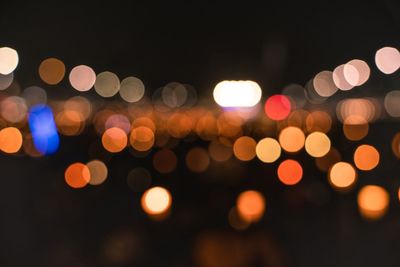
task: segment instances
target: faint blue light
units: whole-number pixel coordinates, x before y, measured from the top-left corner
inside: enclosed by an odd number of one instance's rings
[[[54,120],[53,114],[51,108],[46,105],[34,105],[29,111],[29,125],[32,135],[34,145],[37,150],[45,155],[55,153],[59,146],[59,138]]]

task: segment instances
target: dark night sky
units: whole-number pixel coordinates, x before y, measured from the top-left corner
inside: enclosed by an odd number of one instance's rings
[[[70,162],[88,160],[87,147],[94,137],[90,132],[80,137],[63,138],[60,152],[53,157],[35,160],[24,157],[0,156],[0,266],[194,266],[192,254],[199,234],[217,233],[259,248],[262,240],[284,256],[275,256],[286,264],[266,266],[399,266],[398,251],[400,247],[399,210],[398,204],[393,203],[387,218],[380,222],[367,224],[358,217],[355,193],[342,196],[328,189],[324,174],[317,171],[312,161],[305,162],[305,183],[297,188],[287,189],[268,178],[274,176],[273,171],[256,162],[239,166],[257,179],[245,180],[233,170],[224,170],[223,175],[234,177],[229,183],[212,180],[223,172],[215,167],[207,174],[212,182],[204,183],[202,176],[190,174],[184,167],[179,167],[173,174],[154,178],[154,182],[171,188],[176,205],[172,216],[165,222],[152,223],[140,210],[140,195],[131,193],[125,182],[126,173],[135,166],[151,166],[147,159],[134,159],[127,151],[114,157],[110,163],[110,177],[103,186],[76,191],[69,189],[63,181],[63,171]],[[213,86],[222,79],[249,79],[259,81],[266,95],[278,92],[288,83],[304,84],[319,71],[333,68],[353,58],[361,58],[372,64],[376,49],[388,45],[399,48],[400,2],[393,0],[378,1],[319,1],[313,4],[302,1],[262,1],[252,3],[248,1],[208,3],[202,1],[177,3],[166,1],[160,3],[105,1],[95,3],[63,1],[7,1],[0,5],[0,46],[11,46],[19,52],[20,64],[15,75],[23,87],[41,83],[36,68],[45,57],[58,57],[64,61],[68,69],[78,64],[87,64],[99,72],[110,69],[121,77],[132,75],[142,78],[150,92],[172,80],[192,84],[202,97],[210,97]],[[238,193],[247,188],[259,188],[271,202],[264,220],[244,234],[230,229],[225,216]],[[382,135],[392,136],[398,127],[393,124],[381,124],[373,126],[366,142],[378,143],[388,156],[382,168],[375,173],[379,178],[367,175],[365,179],[370,182],[399,172],[387,141]],[[113,238],[119,238],[130,256],[119,262],[111,262],[104,254],[104,247]],[[322,186],[330,197],[324,206],[316,205],[302,195],[308,187]],[[183,155],[191,144],[182,144],[176,152]],[[396,181],[381,182],[394,190],[400,183]],[[334,133],[334,141],[339,147],[345,139]],[[53,96],[69,94],[60,90],[48,93]],[[265,266],[256,261],[246,266]],[[299,154],[298,159],[305,158],[305,154]],[[46,88],[49,92],[57,88]]]

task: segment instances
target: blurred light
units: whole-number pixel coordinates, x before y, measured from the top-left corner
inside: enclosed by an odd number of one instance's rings
[[[11,73],[15,70],[17,66],[19,61],[19,57],[17,51],[9,47],[1,47],[0,50],[0,74],[7,75]]]
[[[315,90],[320,96],[325,97],[329,97],[333,95],[338,89],[335,84],[333,80],[333,73],[329,71],[322,71],[315,76],[313,80],[313,85]]]
[[[234,143],[233,148],[233,152],[236,157],[237,158],[242,161],[249,161],[253,159],[256,155],[256,142],[253,138],[246,136],[242,136],[237,139]]]
[[[66,183],[71,187],[74,188],[81,188],[85,186],[89,183],[90,179],[90,173],[89,169],[85,164],[77,162],[70,165],[66,170],[64,175]]]
[[[193,148],[187,153],[186,158],[186,164],[189,170],[193,172],[200,173],[205,171],[208,167],[210,163],[210,158],[207,152],[208,151],[203,148],[199,147],[194,147],[196,148]]]
[[[356,171],[352,165],[346,162],[336,162],[330,169],[328,175],[328,179],[331,185],[335,188],[339,190],[346,191],[350,189],[355,183],[357,178],[357,174]]]
[[[29,125],[32,135],[35,147],[39,152],[45,155],[55,153],[59,146],[59,138],[54,120],[53,113],[50,107],[43,105],[36,105],[30,108],[29,115]]]
[[[154,154],[153,159],[153,165],[156,170],[161,173],[169,173],[173,171],[176,167],[177,163],[177,158],[175,154],[172,150],[166,148],[158,151]]]
[[[69,75],[69,80],[72,87],[77,90],[83,92],[90,90],[94,85],[96,80],[96,74],[92,68],[88,66],[84,65],[78,65],[72,69]]]
[[[234,208],[233,206],[229,212],[228,217],[229,224],[231,225],[232,229],[233,228],[236,230],[243,230],[249,227],[250,223],[249,222],[242,219],[239,214],[236,205]]]
[[[261,140],[257,143],[256,150],[256,154],[259,159],[263,162],[267,163],[271,163],[275,161],[280,157],[281,153],[281,148],[277,140],[276,140],[272,138],[265,138]]]
[[[316,165],[319,170],[327,172],[331,166],[340,161],[341,161],[341,156],[339,152],[336,148],[332,147],[331,147],[330,151],[325,155],[323,157],[317,158],[315,160]]]
[[[49,58],[42,61],[39,67],[39,75],[42,80],[46,83],[50,85],[55,85],[61,82],[65,75],[65,67],[64,63],[60,60],[56,58]]]
[[[265,211],[265,198],[260,192],[252,190],[242,192],[237,199],[237,209],[240,216],[244,221],[249,222],[255,222],[259,221],[262,217]]]
[[[120,88],[120,81],[117,75],[111,72],[107,71],[98,74],[94,85],[95,90],[100,96],[108,98],[113,96],[119,92]]]
[[[30,86],[23,90],[22,96],[25,100],[28,106],[30,107],[36,105],[42,104],[46,104],[47,102],[47,94],[45,90],[40,87],[36,86]]]
[[[146,151],[150,150],[153,146],[155,140],[153,131],[149,128],[144,126],[139,126],[139,127],[132,129],[129,140],[131,145],[135,150],[143,152]]]
[[[170,207],[172,203],[172,199],[170,194],[165,188],[161,187],[153,187],[144,192],[144,193],[141,200],[141,204],[143,209],[147,214],[152,215],[158,215],[167,212]]]
[[[145,87],[142,81],[139,79],[135,77],[128,77],[122,80],[120,88],[119,93],[122,99],[130,103],[137,102],[143,98],[145,91]]]
[[[16,96],[11,96],[6,98],[0,103],[1,114],[4,119],[10,122],[15,123],[21,122],[22,120],[26,118],[27,113],[27,109],[28,109],[25,101],[23,98]]]
[[[225,137],[234,138],[242,135],[242,127],[243,120],[233,112],[222,112],[224,113],[220,114],[217,120],[217,126],[219,135]]]
[[[188,93],[184,85],[174,82],[168,84],[164,87],[163,87],[161,92],[162,100],[164,104],[171,108],[176,108],[182,106],[186,102]]]
[[[90,176],[89,184],[94,185],[99,185],[103,183],[106,179],[108,175],[108,171],[107,166],[101,161],[97,160],[93,160],[89,162],[86,165],[89,170]]]
[[[376,52],[375,57],[375,62],[377,66],[380,71],[386,74],[391,74],[395,72],[399,69],[400,65],[400,53],[396,48],[390,47],[383,47]]]
[[[287,86],[282,90],[282,94],[288,96],[291,101],[292,110],[293,109],[299,109],[304,107],[307,101],[305,94],[305,88],[300,85],[296,84],[291,84]]]
[[[215,86],[213,93],[213,97],[217,104],[223,107],[251,107],[256,105],[261,99],[262,91],[260,87],[256,82],[252,81],[222,81]]]
[[[387,191],[383,188],[379,186],[373,185],[369,185],[362,187],[358,194],[358,202],[359,210],[361,214],[365,219],[374,220],[379,219],[384,216],[388,208],[389,204],[389,195]]]
[[[329,137],[325,134],[321,132],[314,132],[307,136],[307,137],[305,141],[305,148],[307,153],[313,157],[322,157],[328,153],[330,149],[331,145],[331,143]]]
[[[376,107],[373,102],[369,99],[363,98],[354,98],[352,99],[346,99],[341,101],[337,104],[336,111],[338,119],[342,121],[345,121],[347,117],[352,116],[363,117],[366,121],[370,122],[377,118],[377,114]]]
[[[87,120],[90,116],[92,112],[92,105],[88,99],[84,97],[80,96],[76,96],[69,98],[64,104],[64,110],[73,111],[74,111],[80,114],[84,120]]]
[[[397,158],[399,159],[400,157],[400,132],[396,133],[392,140],[391,146],[392,150],[392,151]]]
[[[332,121],[331,117],[327,112],[323,111],[315,110],[308,114],[306,118],[306,127],[308,132],[311,132],[318,131],[326,133],[330,130],[332,125]]]
[[[335,68],[335,69],[333,72],[333,80],[336,86],[341,90],[348,91],[346,90],[351,90],[354,86],[347,82],[347,81],[344,75],[344,64],[343,64],[339,66]]]
[[[129,133],[131,129],[131,124],[128,118],[125,116],[121,114],[114,114],[110,116],[109,116],[106,121],[105,124],[105,129],[108,129],[113,127],[117,127],[125,131],[126,134],[130,134]]]
[[[355,115],[346,118],[343,124],[343,132],[347,139],[353,141],[358,141],[362,139],[368,134],[369,130],[369,125],[367,121],[362,117]]]
[[[8,127],[0,130],[0,150],[1,150],[6,153],[15,153],[19,151],[21,147],[23,142],[23,138],[21,133],[20,130],[14,127]]]
[[[178,138],[182,138],[188,135],[191,131],[194,125],[193,120],[189,116],[184,113],[174,113],[167,121],[167,129],[169,134],[173,137]]]
[[[146,169],[139,167],[130,171],[127,178],[127,183],[131,190],[135,192],[141,192],[147,189],[151,184],[152,178],[150,174]]]
[[[55,119],[58,130],[60,134],[67,136],[75,136],[81,134],[84,128],[83,118],[81,114],[78,112],[71,110],[67,110],[60,112],[56,115]]]
[[[4,75],[0,73],[0,90],[4,90],[8,88],[13,82],[14,78],[14,74],[12,73],[6,74],[8,75]]]
[[[210,156],[212,159],[218,162],[222,162],[226,161],[230,159],[232,155],[232,148],[231,144],[230,146],[214,140],[210,143],[208,148]]]
[[[122,129],[115,127],[108,129],[103,133],[102,138],[102,143],[105,149],[110,152],[112,153],[116,153],[122,151],[127,145],[127,134]]]
[[[355,59],[350,61],[344,65],[343,73],[346,80],[350,85],[355,86],[359,86],[363,84],[369,79],[370,73],[370,69],[368,65],[365,61]]]
[[[36,149],[34,145],[32,135],[30,134],[25,134],[23,142],[23,147],[24,151],[28,156],[36,158],[39,157],[43,156],[43,154]]]
[[[282,130],[279,135],[279,142],[281,147],[286,151],[292,153],[297,152],[303,148],[305,141],[305,136],[302,130],[296,127],[290,126]]]
[[[298,183],[299,183],[302,178],[303,174],[303,170],[301,165],[295,160],[288,159],[280,163],[280,164],[277,171],[278,177],[281,182],[286,185],[294,185]]]
[[[286,118],[289,114],[291,110],[291,105],[289,100],[286,96],[282,95],[274,95],[270,97],[266,100],[265,107],[265,112],[268,117],[273,120],[282,120]]]
[[[399,90],[395,90],[386,94],[386,95],[384,99],[384,106],[388,114],[393,117],[400,117],[400,104],[399,106],[400,100],[400,92]]]
[[[154,121],[147,117],[137,117],[132,123],[132,128],[136,128],[140,126],[144,126],[150,129],[155,133],[156,131],[156,127]]]
[[[374,147],[370,145],[361,145],[355,150],[354,157],[354,161],[357,168],[361,170],[368,171],[373,169],[379,164],[380,156],[378,150]]]

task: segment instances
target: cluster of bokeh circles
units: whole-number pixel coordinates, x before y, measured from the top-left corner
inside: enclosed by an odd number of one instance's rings
[[[358,190],[358,205],[360,213],[364,218],[372,220],[383,217],[389,206],[390,193],[382,186],[369,184],[358,188],[357,183],[363,174],[378,167],[381,160],[379,149],[372,144],[362,142],[369,132],[369,125],[384,116],[400,117],[400,91],[392,91],[386,94],[382,103],[373,97],[347,98],[345,92],[368,83],[371,73],[371,67],[363,60],[353,59],[331,71],[325,70],[318,73],[304,86],[293,84],[286,86],[281,93],[270,96],[263,100],[261,87],[255,81],[222,81],[215,86],[213,93],[215,103],[209,98],[199,100],[195,88],[185,83],[171,82],[149,93],[143,81],[137,77],[131,76],[121,79],[111,71],[96,72],[92,67],[85,65],[66,67],[63,61],[57,58],[45,58],[37,67],[42,86],[32,85],[23,88],[13,76],[18,63],[18,54],[13,48],[3,47],[0,52],[0,151],[13,155],[25,155],[35,158],[49,155],[48,150],[42,149],[43,133],[33,134],[32,111],[39,106],[50,107],[58,135],[77,136],[92,130],[98,137],[88,148],[90,162],[73,162],[65,167],[64,178],[67,185],[73,189],[102,185],[110,175],[107,164],[113,154],[126,153],[138,158],[148,158],[153,168],[149,170],[142,167],[135,168],[126,174],[127,185],[134,191],[142,194],[141,203],[143,209],[153,220],[165,219],[170,213],[174,198],[168,189],[154,184],[152,177],[166,175],[174,172],[179,164],[183,164],[190,172],[206,175],[210,166],[229,166],[256,160],[275,169],[277,180],[284,186],[295,186],[303,180],[304,164],[295,158],[296,154],[305,152],[308,159],[312,159],[319,170],[327,175],[327,183],[341,194]],[[240,193],[227,217],[234,229],[244,229],[261,219],[266,211],[267,197],[255,189]],[[395,47],[385,47],[376,51],[375,64],[379,72],[389,75],[396,72],[400,66],[400,53]],[[352,161],[343,161],[340,148],[335,146],[330,137],[331,129],[339,127],[348,142],[359,142],[352,156]],[[64,100],[49,99],[46,88],[61,85],[76,91],[75,95]],[[182,141],[195,144],[186,152],[183,163],[179,161],[175,149]],[[400,159],[400,132],[392,138],[392,149],[395,156]],[[327,103],[328,99],[340,92],[341,96],[332,110]],[[37,135],[42,138],[39,142]]]

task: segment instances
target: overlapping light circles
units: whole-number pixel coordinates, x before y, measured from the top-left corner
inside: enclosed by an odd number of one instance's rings
[[[265,104],[264,109],[266,114],[270,119],[278,121],[283,120],[289,116],[291,109],[291,104],[289,99],[287,96],[278,94],[272,96],[268,98]]]
[[[305,140],[305,136],[302,130],[296,127],[290,126],[282,130],[279,135],[279,141],[281,148],[287,152],[288,152],[292,153],[300,151],[304,146]]]
[[[269,163],[275,162],[280,156],[281,154],[281,147],[276,139],[271,138],[267,137],[259,141],[256,147],[256,154],[257,156],[262,162]]]
[[[313,86],[315,90],[320,96],[325,97],[329,97],[333,95],[338,89],[338,88],[335,84],[333,78],[333,73],[329,71],[322,71],[315,76],[313,80]]]
[[[238,197],[237,200],[237,208],[239,215],[244,221],[251,222],[255,222],[259,221],[262,217],[265,211],[265,205],[266,205],[264,196],[260,192],[253,190],[243,191]]]
[[[135,77],[128,77],[122,80],[119,92],[121,98],[127,102],[132,103],[140,101],[143,97],[145,92],[145,87],[142,81],[139,79]]]
[[[357,201],[358,199],[358,205],[360,213],[365,219],[370,220],[377,220],[383,217],[388,209],[389,203],[389,195],[387,191],[383,188],[379,186],[375,185],[366,185],[359,191]]]
[[[12,48],[8,47],[1,47],[0,50],[0,74],[5,75],[7,75],[11,73],[15,70],[17,66],[19,61],[19,57],[17,51]]]
[[[132,129],[129,140],[131,145],[135,150],[143,152],[149,150],[153,147],[155,138],[154,135],[153,131],[149,128],[144,126],[140,126],[133,129]]]
[[[357,178],[357,175],[356,171],[353,166],[349,163],[345,162],[336,162],[330,169],[328,175],[328,179],[331,185],[336,189],[340,191],[346,191],[350,190],[355,183]]]
[[[70,187],[75,188],[80,188],[84,187],[89,183],[90,179],[90,170],[85,164],[78,162],[72,164],[66,169],[64,177],[66,182]]]
[[[94,185],[99,185],[103,183],[106,179],[108,175],[108,169],[106,165],[102,161],[98,160],[93,160],[89,162],[86,165],[89,170],[90,176],[89,184]]]
[[[169,208],[170,208],[172,203],[172,199],[171,195],[168,190],[162,187],[156,186],[158,187],[153,187],[144,192],[144,193],[141,199],[141,204],[143,209],[147,214],[152,215],[159,215],[167,212]]]
[[[69,80],[72,87],[78,91],[83,92],[88,91],[94,86],[96,79],[96,74],[92,68],[88,66],[84,65],[78,65],[72,69],[69,75]]]
[[[103,133],[102,138],[102,143],[104,148],[108,151],[112,153],[116,153],[122,151],[127,145],[127,135],[124,130],[121,129],[116,127],[111,127],[113,128],[108,129]]]
[[[399,69],[400,65],[400,53],[396,48],[390,47],[383,47],[376,52],[375,57],[375,62],[379,70],[385,74],[391,74],[395,72]]]
[[[101,96],[107,98],[111,97],[118,93],[120,89],[120,81],[117,75],[109,71],[105,71],[98,74],[94,85],[95,91]]]
[[[343,69],[343,73],[346,80],[350,85],[355,86],[360,86],[364,84],[369,78],[370,74],[370,69],[368,65],[365,61],[357,59],[354,59],[345,64]]]
[[[213,92],[213,96],[216,103],[222,107],[252,107],[256,105],[260,101],[262,94],[261,88],[256,82],[252,81],[222,81],[216,85]]]

